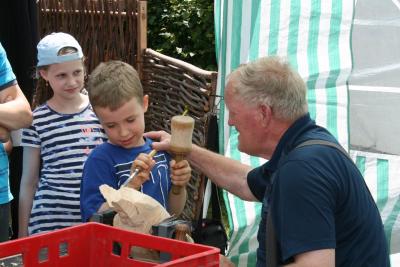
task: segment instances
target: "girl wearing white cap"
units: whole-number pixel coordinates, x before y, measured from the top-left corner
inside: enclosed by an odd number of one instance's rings
[[[19,237],[62,228],[80,223],[81,217],[79,203],[80,187],[83,165],[90,151],[97,145],[106,140],[104,132],[90,105],[87,95],[83,94],[85,72],[83,51],[81,47],[74,37],[65,33],[60,32],[50,34],[41,39],[37,46],[38,54],[37,75],[38,79],[36,91],[33,101],[33,124],[28,128],[23,130],[22,140],[23,152],[23,166],[19,202]]]

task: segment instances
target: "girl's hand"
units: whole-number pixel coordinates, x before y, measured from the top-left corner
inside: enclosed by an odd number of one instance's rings
[[[191,177],[191,168],[187,160],[184,160],[177,162],[173,159],[170,163],[171,169],[171,180],[174,185],[182,186],[186,186],[189,181]]]
[[[139,168],[139,172],[137,176],[132,179],[127,185],[128,186],[137,190],[139,190],[142,184],[149,180],[150,176],[150,172],[153,167],[155,164],[155,162],[150,155],[141,152],[133,162],[131,169],[131,174],[136,170],[134,169]]]

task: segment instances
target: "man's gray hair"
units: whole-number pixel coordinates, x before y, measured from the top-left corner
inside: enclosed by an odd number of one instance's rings
[[[271,107],[275,116],[280,119],[293,121],[304,115],[308,112],[306,96],[306,86],[300,75],[294,70],[290,66],[287,61],[275,56],[271,57],[264,57],[244,65],[242,65],[228,76],[228,81],[232,82],[232,86],[234,93],[247,103],[253,106],[261,104],[265,104]]]

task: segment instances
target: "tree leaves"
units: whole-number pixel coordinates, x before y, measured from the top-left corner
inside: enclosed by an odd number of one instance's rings
[[[185,61],[204,69],[213,70],[217,70],[216,61],[215,48],[214,29],[213,0],[156,0],[152,1],[148,1],[148,46],[153,49],[169,56],[177,58]]]

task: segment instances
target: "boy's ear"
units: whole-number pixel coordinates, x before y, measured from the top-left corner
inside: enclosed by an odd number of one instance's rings
[[[148,106],[149,102],[148,104],[148,99],[149,99],[148,95],[144,95],[143,98],[143,106],[144,112],[147,112]]]

